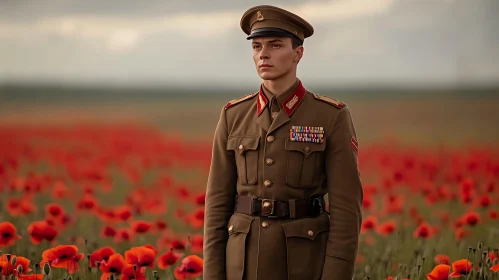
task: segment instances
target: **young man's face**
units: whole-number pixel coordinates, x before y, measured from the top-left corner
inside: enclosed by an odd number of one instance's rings
[[[289,73],[295,68],[303,53],[303,47],[300,46],[293,50],[291,37],[256,37],[252,39],[253,57],[256,69],[257,72],[262,79],[267,80],[275,80]]]

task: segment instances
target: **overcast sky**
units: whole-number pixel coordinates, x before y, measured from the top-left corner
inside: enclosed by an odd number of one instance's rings
[[[258,4],[273,4],[290,10],[302,16],[314,26],[316,34],[305,40],[305,54],[298,71],[299,77],[307,83],[343,86],[377,83],[402,83],[455,85],[459,83],[499,83],[499,0],[335,0],[331,1],[311,0],[307,1],[289,0],[272,1],[228,0],[115,0],[0,0],[0,82],[22,81],[40,81],[91,84],[95,83],[169,85],[253,85],[260,82],[253,65],[250,46],[239,26],[240,17],[246,9]]]

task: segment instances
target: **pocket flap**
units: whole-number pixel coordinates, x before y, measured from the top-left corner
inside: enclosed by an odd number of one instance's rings
[[[289,151],[297,151],[301,152],[306,155],[307,155],[314,152],[320,151],[324,151],[326,145],[325,138],[323,143],[303,142],[292,141],[288,138],[287,137],[285,144],[285,149]]]
[[[260,140],[260,136],[256,137],[237,137],[229,138],[227,142],[227,150],[234,150],[238,152],[239,154],[243,154],[248,150],[255,150],[258,148]]]
[[[236,213],[234,214],[233,214],[228,223],[227,228],[229,235],[231,235],[237,233],[249,233],[252,221],[254,220],[254,217],[247,216],[240,214]]]
[[[328,215],[323,214],[319,216],[314,218],[305,218],[283,223],[284,232],[286,237],[298,237],[307,238],[311,240],[315,239],[316,236],[320,233],[329,230],[330,223]]]

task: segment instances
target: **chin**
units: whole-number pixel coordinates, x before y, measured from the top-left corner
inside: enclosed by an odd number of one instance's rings
[[[264,80],[274,80],[280,77],[281,76],[275,73],[263,72],[261,73],[259,73],[260,78]]]

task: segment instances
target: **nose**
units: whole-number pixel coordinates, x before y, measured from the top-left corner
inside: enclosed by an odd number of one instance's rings
[[[270,57],[269,55],[266,47],[262,47],[262,49],[260,53],[260,59],[262,60],[271,58]]]

